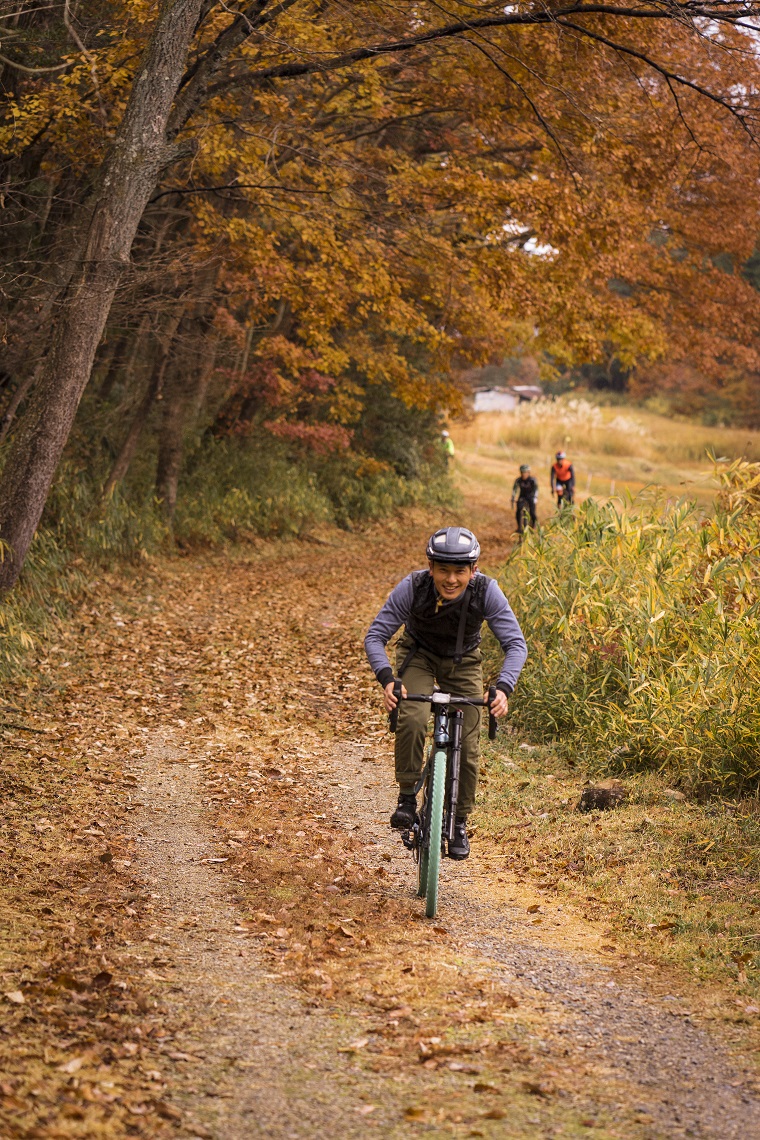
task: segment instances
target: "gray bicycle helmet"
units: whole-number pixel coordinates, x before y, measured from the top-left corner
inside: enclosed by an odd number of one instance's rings
[[[430,538],[428,542],[426,552],[428,559],[442,563],[473,564],[478,561],[481,551],[480,545],[474,534],[469,529],[462,527],[449,527],[437,530]]]

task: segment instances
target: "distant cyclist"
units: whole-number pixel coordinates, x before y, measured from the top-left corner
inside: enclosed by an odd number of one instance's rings
[[[538,482],[530,473],[530,466],[524,463],[520,468],[520,475],[514,480],[511,499],[511,506],[517,504],[516,511],[517,530],[519,534],[523,533],[527,517],[531,527],[537,526],[536,508],[538,493]]]
[[[563,451],[558,451],[550,471],[550,485],[552,494],[556,494],[558,508],[568,505],[572,505],[574,496],[575,478],[573,466]]]
[[[443,430],[441,433],[441,443],[447,467],[455,455],[455,449],[453,441],[448,430]]]
[[[440,529],[429,538],[426,551],[429,569],[413,571],[395,587],[372,623],[364,643],[369,662],[384,690],[385,709],[390,712],[399,704],[393,693],[395,676],[404,679],[406,693],[431,693],[436,684],[445,692],[464,697],[483,698],[484,690],[480,648],[482,623],[486,621],[505,654],[491,711],[497,717],[507,713],[508,702],[528,653],[525,640],[508,602],[496,581],[478,572],[480,545],[471,530],[457,526]],[[391,827],[403,830],[413,827],[416,809],[416,791],[423,769],[425,739],[430,710],[427,705],[402,701],[395,738],[395,774],[399,789],[398,804],[391,818]],[[464,710],[460,789],[454,842],[447,846],[450,858],[465,859],[470,852],[466,823],[474,804],[479,764],[480,709],[471,706]],[[395,675],[384,648],[402,625],[406,627],[397,647]]]

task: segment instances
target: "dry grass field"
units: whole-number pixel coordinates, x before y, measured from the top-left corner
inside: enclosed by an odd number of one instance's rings
[[[462,489],[481,498],[485,485],[505,500],[507,510],[513,481],[521,463],[528,463],[539,480],[539,518],[544,518],[554,509],[549,496],[549,469],[555,452],[561,448],[575,462],[577,501],[590,496],[603,501],[612,496],[634,496],[649,486],[661,487],[669,499],[688,497],[708,505],[715,491],[710,454],[731,459],[743,456],[752,461],[760,460],[760,432],[722,427],[712,427],[655,413],[644,409],[600,406],[585,397],[566,397],[519,406],[514,412],[478,414],[452,426]]]

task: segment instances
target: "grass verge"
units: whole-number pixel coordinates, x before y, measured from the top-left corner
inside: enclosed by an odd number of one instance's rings
[[[712,989],[722,1016],[732,1023],[760,1027],[760,812],[756,800],[691,802],[655,773],[637,773],[626,779],[624,803],[614,810],[585,813],[576,809],[585,777],[581,769],[556,747],[518,744],[514,734],[507,745],[489,749],[480,788],[477,832],[499,852],[504,871],[521,882],[574,903],[583,916],[598,924],[611,952],[617,944],[632,950],[646,962],[662,964],[700,987]]]

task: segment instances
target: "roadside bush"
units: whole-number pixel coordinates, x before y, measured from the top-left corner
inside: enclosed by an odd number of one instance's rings
[[[442,456],[437,456],[434,433],[430,438],[431,459],[425,460],[421,449],[414,454],[414,477],[404,475],[388,462],[348,452],[323,456],[294,454],[286,443],[264,434],[255,440],[236,437],[217,439],[209,434],[195,450],[180,483],[173,535],[181,544],[210,547],[262,537],[297,537],[321,522],[348,527],[380,518],[398,508],[420,502],[447,503],[452,495]],[[112,457],[91,446],[86,453],[61,465],[18,585],[0,604],[0,677],[13,672],[27,658],[36,638],[54,628],[56,619],[70,612],[95,585],[99,572],[115,563],[143,560],[165,545],[170,534],[153,493],[154,458],[146,453],[133,465],[128,482],[106,501],[101,495]]]
[[[174,530],[177,538],[188,543],[213,546],[226,541],[244,541],[255,536],[282,537],[299,535],[307,526],[332,518],[332,508],[328,496],[318,486],[316,475],[303,464],[289,462],[286,446],[268,438],[255,446],[251,440],[208,438],[195,456],[180,484]]]
[[[722,489],[712,515],[706,518],[692,503],[666,504],[654,497],[641,497],[622,508],[585,501],[571,517],[554,519],[542,532],[530,532],[505,567],[501,580],[529,641],[530,655],[514,699],[515,718],[537,740],[560,737],[592,767],[657,768],[695,790],[757,791],[760,774],[760,565],[760,465],[738,461],[719,472]],[[495,646],[488,649],[495,664]]]

